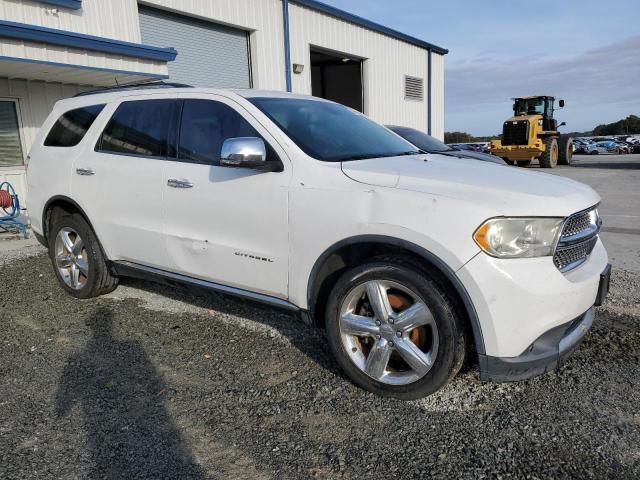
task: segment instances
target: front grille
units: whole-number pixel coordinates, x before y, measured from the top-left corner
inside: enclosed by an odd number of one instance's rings
[[[560,271],[565,272],[577,267],[585,261],[591,253],[598,239],[598,232],[601,225],[601,221],[598,215],[597,209],[594,207],[589,209],[572,215],[565,221],[553,259],[555,265]]]
[[[564,272],[576,267],[585,261],[597,242],[597,236],[595,236],[586,241],[572,245],[563,247],[558,247],[554,256],[554,263],[558,269]]]
[[[561,237],[568,237],[576,235],[589,228],[592,223],[591,218],[592,214],[592,210],[580,212],[570,217],[566,222],[563,229]]]
[[[529,122],[525,121],[508,121],[503,124],[502,145],[528,145]]]

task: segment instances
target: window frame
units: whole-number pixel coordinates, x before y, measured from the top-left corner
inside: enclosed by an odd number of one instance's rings
[[[257,125],[263,126],[256,120],[250,122],[250,113],[244,114],[225,97],[217,97],[217,98],[198,96],[181,96],[176,99],[180,102],[178,121],[176,131],[176,157],[166,158],[166,160],[189,164],[205,166],[206,167],[229,168],[231,167],[208,162],[202,162],[181,158],[179,154],[180,150],[180,136],[182,128],[183,115],[184,105],[187,100],[213,102],[224,105],[234,111],[250,125],[264,142],[268,154],[270,150],[276,158],[270,162],[268,160],[267,163],[279,164],[279,166],[273,165],[274,170],[264,170],[267,171],[272,171],[276,173],[284,171],[284,163],[276,148],[271,144],[275,141],[267,139],[264,133],[261,133]]]
[[[176,104],[175,133],[175,145],[176,147],[174,156],[169,156],[147,155],[135,153],[117,152],[102,150],[102,142],[104,133],[120,107],[125,103],[129,103],[151,101],[169,101],[178,104],[181,100],[176,97],[159,97],[151,96],[142,98],[136,97],[125,97],[121,99],[114,104],[110,113],[108,113],[108,117],[102,126],[93,149],[95,153],[107,155],[112,155],[147,159],[160,160],[168,160],[175,161],[177,157],[178,147],[178,139],[181,116],[181,106]],[[167,134],[167,139],[170,137]]]
[[[28,164],[27,145],[23,133],[23,125],[21,109],[20,107],[21,99],[16,97],[8,97],[0,96],[0,101],[13,102],[15,107],[18,129],[18,135],[21,148],[22,157],[22,161],[20,164],[12,165],[5,165],[0,163],[0,171],[5,171],[19,169],[25,169]]]

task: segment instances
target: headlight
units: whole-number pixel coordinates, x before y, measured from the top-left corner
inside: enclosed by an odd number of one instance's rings
[[[563,218],[493,218],[484,222],[475,232],[473,236],[474,240],[483,251],[492,256],[502,258],[520,258],[549,256],[553,254],[564,220]]]

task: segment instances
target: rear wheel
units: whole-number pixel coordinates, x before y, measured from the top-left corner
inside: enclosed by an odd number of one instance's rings
[[[462,324],[445,292],[423,271],[402,257],[389,256],[349,270],[339,279],[331,293],[327,311],[326,328],[330,346],[339,364],[354,383],[378,395],[403,399],[415,399],[434,393],[458,373],[464,359],[466,341]]]
[[[545,168],[555,168],[558,162],[559,152],[558,143],[556,137],[547,137],[542,140],[546,148],[542,155],[539,159],[540,167]]]
[[[70,295],[77,298],[85,299],[108,293],[116,288],[119,279],[110,273],[101,248],[91,228],[83,217],[77,213],[71,213],[61,210],[55,210],[52,215],[52,222],[49,231],[49,251],[55,272],[61,286]]]
[[[570,165],[572,161],[573,153],[573,141],[571,137],[567,136],[561,136],[559,140],[559,157],[558,162],[562,165]]]

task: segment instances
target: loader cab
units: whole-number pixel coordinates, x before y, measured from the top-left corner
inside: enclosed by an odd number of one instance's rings
[[[528,116],[541,116],[542,128],[543,131],[557,131],[558,127],[557,120],[554,119],[554,108],[555,98],[548,96],[538,96],[534,97],[526,97],[514,98],[513,110],[515,117]],[[564,101],[560,100],[559,105],[562,109],[564,105]]]

